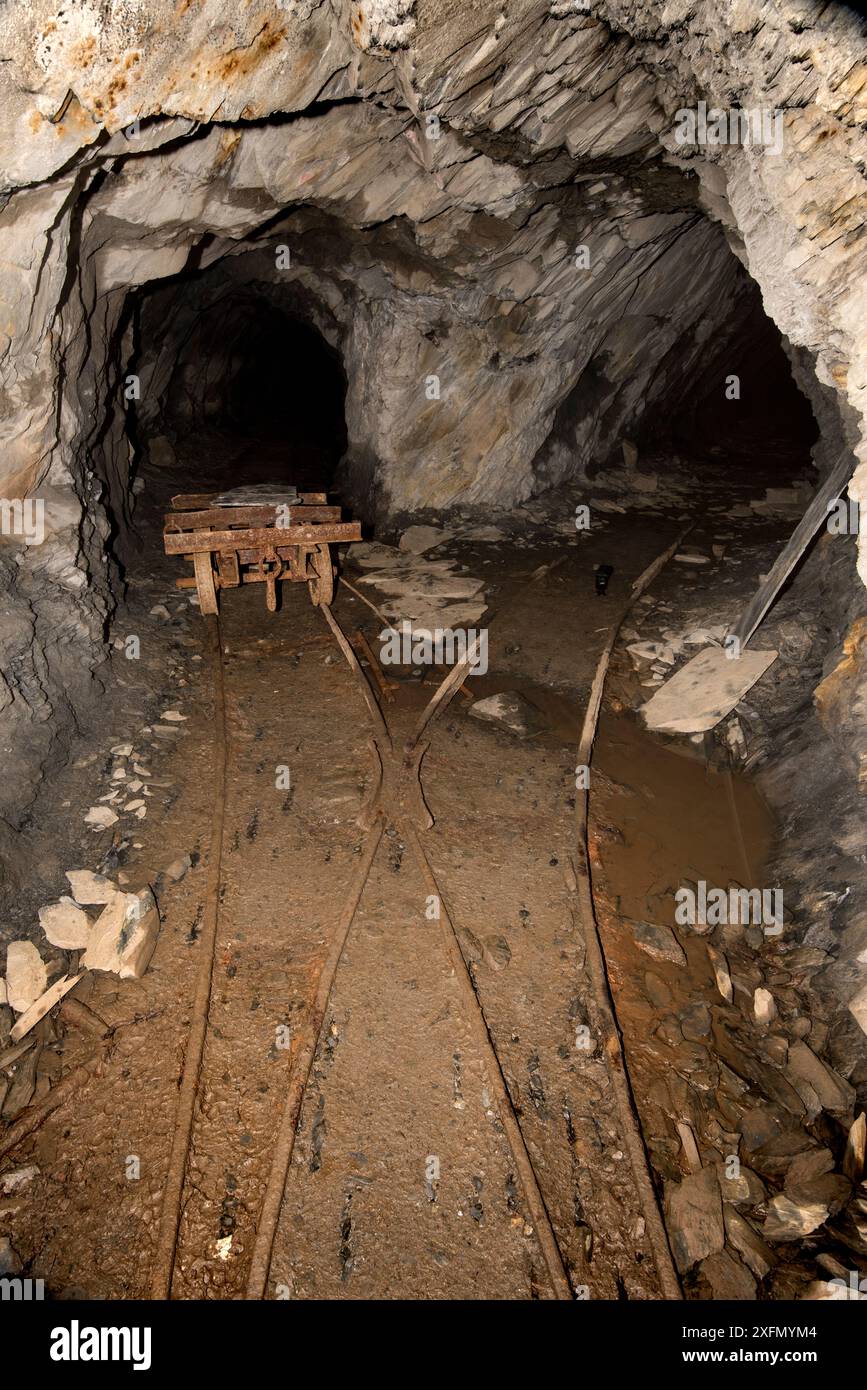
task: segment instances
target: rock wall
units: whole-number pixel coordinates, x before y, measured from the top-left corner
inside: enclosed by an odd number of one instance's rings
[[[225,0],[128,0],[123,5],[35,3],[3,11],[0,73],[2,460],[3,496],[46,501],[46,541],[25,546],[19,533],[0,538],[0,562],[10,598],[0,634],[2,718],[24,785],[2,788],[0,815],[19,824],[37,786],[32,770],[49,763],[96,679],[117,579],[109,541],[129,523],[128,375],[140,375],[141,409],[157,415],[183,322],[161,343],[138,343],[130,291],[223,264],[227,282],[265,281],[296,300],[342,353],[348,377],[346,482],[368,516],[457,502],[509,504],[604,459],[627,433],[669,410],[743,327],[754,280],[828,426],[823,446],[850,444],[860,462],[852,492],[867,495],[864,186],[864,33],[842,6],[745,0],[721,12],[715,0],[674,0],[662,11],[650,0],[485,0],[465,7],[428,0],[228,4]],[[751,144],[679,143],[679,113],[702,103],[780,114],[782,153]]]

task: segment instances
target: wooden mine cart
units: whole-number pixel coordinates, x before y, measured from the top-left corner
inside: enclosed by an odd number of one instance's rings
[[[266,587],[266,604],[269,611],[276,611],[278,581],[307,582],[312,603],[330,605],[333,596],[334,576],[330,545],[361,540],[360,522],[342,522],[340,506],[328,505],[326,493],[296,493],[290,489],[247,489],[245,493],[267,496],[269,500],[243,505],[244,489],[235,490],[242,501],[231,500],[234,494],[179,495],[172,498],[172,511],[164,517],[164,543],[166,554],[185,556],[193,562],[194,576],[176,580],[177,588],[196,588],[202,614],[218,613],[217,591],[249,583],[263,583]]]

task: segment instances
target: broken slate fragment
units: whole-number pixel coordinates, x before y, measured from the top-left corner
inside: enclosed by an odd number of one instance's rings
[[[793,1159],[784,1178],[784,1190],[792,1196],[802,1184],[812,1182],[832,1171],[834,1166],[834,1156],[828,1148],[820,1147],[799,1153]]]
[[[145,973],[155,947],[161,921],[151,888],[146,888],[137,893],[118,893],[113,901],[107,905],[93,927],[89,944],[81,963],[85,968],[107,971],[118,974],[122,978],[139,978]]]
[[[791,1241],[810,1234],[825,1222],[829,1214],[828,1204],[822,1201],[806,1202],[795,1201],[783,1194],[778,1194],[769,1204],[767,1217],[764,1224],[763,1232],[766,1239],[780,1241]]]
[[[757,1280],[762,1280],[770,1271],[776,1262],[773,1252],[748,1220],[732,1206],[724,1207],[724,1218],[727,1238]]]
[[[105,905],[110,902],[118,891],[116,885],[104,875],[83,869],[69,871],[65,874],[70,884],[73,898],[77,904],[87,906]]]
[[[737,1172],[732,1172],[730,1164],[721,1162],[715,1165],[723,1202],[738,1207],[742,1206],[748,1209],[764,1202],[767,1194],[763,1182],[754,1171],[742,1163],[738,1165]]]
[[[756,1296],[756,1281],[741,1260],[725,1250],[714,1253],[700,1264],[700,1271],[709,1285],[714,1299],[728,1301],[753,1301]]]
[[[756,1023],[760,1025],[767,1025],[774,1021],[777,1015],[776,1003],[771,992],[764,988],[756,988],[753,997],[753,1015]]]
[[[503,726],[516,736],[523,739],[534,737],[543,731],[546,726],[544,718],[539,710],[516,691],[506,691],[477,701],[470,708],[469,713],[472,717]]]
[[[16,1013],[24,1013],[45,990],[47,985],[47,969],[36,948],[30,941],[13,941],[7,946],[6,983],[9,1004]]]
[[[642,715],[648,728],[671,733],[696,733],[710,730],[726,716],[761,677],[776,658],[778,653],[773,650],[743,650],[738,658],[730,658],[723,647],[712,647],[699,654],[678,670],[642,707]]]
[[[58,902],[42,907],[39,911],[39,921],[47,939],[50,943],[64,950],[77,950],[86,947],[91,926],[90,918],[70,897],[64,896]]]
[[[632,925],[635,942],[638,947],[656,960],[665,960],[678,965],[686,965],[686,957],[672,930],[667,926],[635,920]]]
[[[863,1110],[852,1125],[849,1132],[843,1163],[843,1173],[854,1183],[858,1183],[863,1176],[865,1169],[865,1153],[867,1153],[867,1119]]]
[[[801,1296],[802,1300],[809,1301],[846,1301],[851,1300],[860,1301],[867,1300],[867,1293],[860,1292],[857,1287],[848,1284],[843,1276],[837,1276],[833,1279],[811,1281]]]
[[[162,870],[162,878],[176,883],[182,880],[193,863],[190,855],[185,855],[174,860]]]
[[[684,1273],[700,1261],[724,1248],[725,1236],[721,1196],[715,1170],[710,1166],[687,1176],[679,1183],[666,1183],[665,1212],[674,1255],[679,1270]]]
[[[702,1166],[700,1154],[692,1127],[684,1121],[678,1121],[676,1126],[681,1142],[683,1154],[686,1164],[687,1170],[692,1173],[700,1172]]]
[[[713,969],[718,990],[720,994],[726,1002],[731,1003],[733,998],[733,986],[729,971],[727,959],[723,953],[708,944],[707,949],[710,962]]]
[[[666,666],[672,665],[675,658],[675,648],[671,643],[655,641],[636,641],[627,646],[627,651],[639,661],[660,661]]]
[[[89,825],[96,830],[108,828],[118,820],[117,815],[106,805],[90,807],[85,817],[85,823]]]
[[[852,1114],[855,1098],[855,1092],[851,1085],[817,1057],[804,1041],[799,1040],[791,1043],[788,1054],[788,1064],[784,1071],[784,1075],[804,1102],[811,1119],[815,1118],[823,1109],[840,1118],[847,1118]]]
[[[25,1190],[40,1173],[40,1169],[35,1165],[30,1165],[5,1173],[0,1180],[0,1194],[8,1196]]]
[[[416,555],[420,555],[449,539],[455,533],[441,528],[429,525],[415,525],[408,528],[400,537],[399,546],[400,551]]]

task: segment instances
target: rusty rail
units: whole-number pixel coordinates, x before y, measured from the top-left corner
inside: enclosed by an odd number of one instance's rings
[[[570,1280],[485,1015],[473,983],[454,923],[413,822],[427,823],[418,773],[424,750],[421,737],[459,689],[476,652],[472,651],[443,679],[399,755],[380,706],[348,640],[327,604],[322,613],[352,672],[375,733],[370,744],[379,761],[380,777],[364,816],[366,833],[361,860],[320,973],[309,1017],[291,1057],[288,1083],[247,1279],[246,1298],[261,1299],[266,1293],[273,1249],[296,1133],[336,974],[389,817],[412,848],[427,889],[439,899],[443,946],[462,991],[549,1275],[552,1293],[557,1300],[573,1298]],[[227,760],[223,668],[218,620],[210,619],[215,681],[216,792],[200,962],[190,1028],[180,1082],[178,1114],[164,1193],[151,1288],[153,1298],[170,1298],[182,1204],[199,1086],[211,992],[218,916]],[[589,968],[602,1020],[603,1041],[637,1190],[643,1201],[650,1242],[664,1296],[673,1300],[682,1296],[659,1209],[628,1077],[593,900],[587,837],[589,793],[576,800],[579,871],[576,884],[586,932]],[[633,603],[674,552],[682,536],[642,573],[614,624],[597,667],[579,744],[579,760],[589,764],[609,661],[621,625]]]
[[[180,1081],[178,1107],[162,1203],[155,1259],[152,1267],[150,1284],[151,1296],[156,1299],[170,1299],[183,1196],[205,1044],[211,995],[218,920],[226,794],[227,750],[225,700],[221,637],[218,618],[211,616],[207,620],[212,652],[214,680],[214,732],[215,738],[214,797],[202,931],[199,938],[200,955],[192,1013]]]
[[[443,942],[449,962],[460,985],[498,1109],[500,1120],[515,1162],[548,1272],[555,1299],[572,1300],[573,1294],[551,1220],[489,1030],[453,924],[405,805],[414,799],[413,782],[417,783],[419,758],[415,756],[421,735],[435,715],[447,706],[475,655],[474,648],[444,679],[424,713],[414,737],[406,747],[403,762],[398,761],[384,717],[349,642],[327,605],[321,610],[348,663],[379,738],[375,740],[383,765],[382,797],[387,811],[404,839],[412,845],[427,888],[439,897]],[[366,853],[359,880],[355,883],[318,989],[314,1013],[315,1039],[306,1038],[298,1066],[293,1072],[284,1108],[266,1200],[258,1225],[256,1244],[246,1297],[262,1298],[266,1288],[283,1193],[306,1083],[315,1054],[333,981],[348,932],[369,874],[384,825],[380,814],[380,830],[371,853]]]

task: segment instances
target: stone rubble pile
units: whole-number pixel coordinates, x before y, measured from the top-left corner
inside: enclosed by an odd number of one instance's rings
[[[409,537],[409,542],[396,548],[373,542],[352,546],[351,559],[363,572],[357,583],[375,589],[377,606],[397,629],[405,622],[414,634],[433,634],[436,630],[463,629],[477,626],[487,607],[484,601],[483,580],[472,577],[455,560],[427,558],[428,552],[448,540],[453,532],[418,526],[405,532],[402,541]]]

